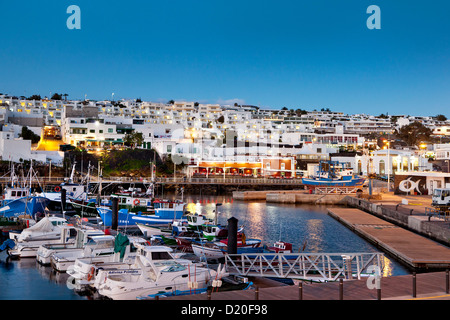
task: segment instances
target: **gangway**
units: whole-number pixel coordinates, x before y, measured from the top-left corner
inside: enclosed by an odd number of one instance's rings
[[[329,281],[336,281],[341,278],[346,279],[361,278],[361,276],[366,276],[376,274],[381,275],[383,270],[384,254],[377,252],[372,253],[261,253],[225,254],[225,261],[226,271],[231,275],[263,277],[272,277],[310,280],[322,282]]]

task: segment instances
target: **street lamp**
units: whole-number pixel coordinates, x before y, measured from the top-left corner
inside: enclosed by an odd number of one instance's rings
[[[387,150],[387,181],[388,185],[387,188],[389,193],[390,191],[390,142],[387,140],[385,140],[384,143],[386,144]]]

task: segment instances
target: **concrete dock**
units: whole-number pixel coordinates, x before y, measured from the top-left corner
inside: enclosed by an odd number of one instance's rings
[[[416,269],[439,269],[450,268],[450,248],[423,236],[417,234],[358,209],[352,208],[331,208],[327,210],[330,215],[387,253],[395,257],[409,267]]]
[[[271,203],[307,204],[327,204],[332,205],[345,204],[344,200],[347,194],[310,194],[309,191],[303,190],[265,190],[263,191],[237,191],[233,192],[233,199],[246,201],[257,200],[265,201]]]

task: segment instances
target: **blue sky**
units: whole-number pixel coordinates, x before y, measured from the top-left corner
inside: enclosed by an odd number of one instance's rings
[[[56,92],[69,94],[69,98],[109,99],[113,91],[116,98],[139,98],[152,101],[184,100],[215,103],[237,102],[265,107],[314,110],[324,108],[347,113],[431,115],[444,114],[450,118],[450,2],[445,0],[422,1],[380,0],[252,1],[248,0],[130,1],[75,0],[11,1],[0,0],[2,16],[0,20],[0,92],[28,96],[37,92],[43,96]],[[381,8],[381,30],[370,30],[366,27],[367,7],[374,4]],[[68,30],[66,8],[73,3],[81,8],[81,30]]]

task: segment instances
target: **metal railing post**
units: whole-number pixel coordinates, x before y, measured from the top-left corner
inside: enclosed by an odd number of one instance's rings
[[[417,291],[415,290],[417,289],[416,286],[416,272],[413,272],[412,276],[413,282],[413,296],[415,299]]]
[[[343,300],[343,280],[342,277],[339,281],[339,300]]]

